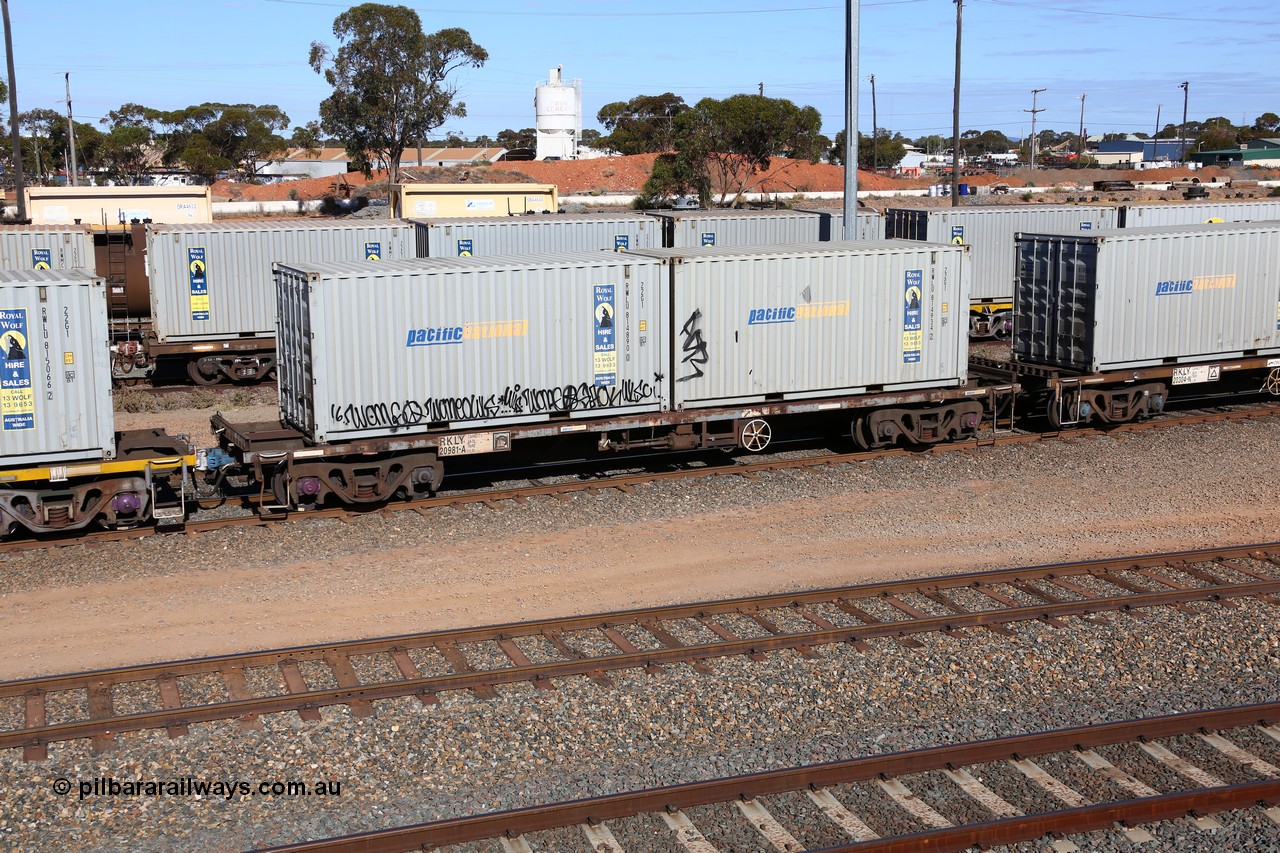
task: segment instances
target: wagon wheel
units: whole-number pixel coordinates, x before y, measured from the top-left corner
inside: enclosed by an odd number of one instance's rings
[[[1268,377],[1265,381],[1261,390],[1273,396],[1280,396],[1280,367],[1273,368]]]
[[[749,421],[741,428],[740,440],[741,446],[752,452],[759,452],[764,450],[771,441],[771,428],[767,421],[757,418]]]
[[[207,358],[194,360],[187,362],[187,373],[192,382],[198,385],[205,386],[217,385],[223,381],[224,376],[216,360]]]

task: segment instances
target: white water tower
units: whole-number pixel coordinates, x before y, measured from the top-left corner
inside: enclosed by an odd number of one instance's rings
[[[582,130],[582,110],[581,79],[574,79],[571,84],[564,84],[561,75],[563,65],[550,70],[548,81],[535,89],[536,131],[536,159],[577,159],[577,146]]]

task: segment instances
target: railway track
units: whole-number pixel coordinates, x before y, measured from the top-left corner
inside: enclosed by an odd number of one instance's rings
[[[1280,824],[1280,769],[1239,743],[1253,741],[1280,742],[1280,704],[1264,704],[1096,725],[793,768],[440,821],[276,847],[259,853],[390,853],[424,850],[446,851],[455,844],[497,839],[509,853],[562,849],[555,831],[572,831],[596,853],[662,849],[706,853],[728,850],[707,837],[748,838],[765,848],[786,852],[814,849],[799,838],[819,838],[822,851],[946,852],[1046,839],[1057,853],[1081,849],[1065,836],[1103,830],[1134,844],[1156,840],[1141,824],[1182,821],[1188,832],[1222,829],[1214,813],[1259,808],[1270,822]],[[1001,772],[1020,778],[1059,808],[1052,811],[1031,811],[1011,802],[979,780]],[[917,785],[947,785],[951,799],[968,800],[987,821],[971,821],[936,808],[912,790]],[[1232,782],[1184,757],[1188,738],[1219,754],[1238,781]],[[872,826],[885,811],[895,811],[916,829],[884,838]],[[1147,781],[1128,769],[1151,764],[1165,769],[1160,780]],[[785,795],[804,800],[808,818],[778,818],[775,813],[798,812]],[[1164,781],[1172,774],[1181,785],[1174,791]],[[866,792],[851,809],[856,785]],[[1080,768],[1067,782],[1063,767]]]
[[[247,497],[244,502],[253,509],[242,515],[194,521],[165,528],[147,527],[113,531],[85,530],[76,535],[38,539],[14,539],[0,542],[0,554],[6,553],[138,539],[160,534],[178,532],[194,535],[225,528],[256,526],[310,519],[347,519],[370,513],[388,514],[407,511],[426,512],[444,507],[477,504],[495,505],[504,501],[524,502],[536,498],[565,498],[576,493],[595,493],[612,489],[628,493],[643,485],[686,478],[730,475],[750,478],[769,471],[803,469],[865,462],[885,458],[916,458],[954,452],[979,452],[987,449],[1046,441],[1078,439],[1231,420],[1256,419],[1280,415],[1280,402],[1209,411],[1200,411],[1104,428],[1084,428],[1048,433],[1035,433],[1010,430],[967,441],[935,445],[926,449],[899,448],[768,459],[733,460],[726,456],[724,465],[618,475],[568,482],[443,493],[430,498],[388,504],[365,509],[343,507],[294,512],[271,512],[256,507],[269,501]]]
[[[863,650],[871,640],[889,640],[910,649],[920,646],[912,635],[937,632],[959,637],[974,629],[1006,634],[1011,623],[1036,620],[1058,627],[1065,616],[1096,620],[1109,611],[1140,619],[1148,608],[1187,608],[1201,601],[1234,608],[1234,598],[1257,597],[1280,604],[1280,543],[1024,568],[479,627],[168,662],[0,683],[0,719],[23,719],[23,726],[0,731],[0,749],[21,748],[26,761],[46,759],[50,743],[91,737],[95,750],[109,749],[116,734],[165,728],[172,737],[182,736],[193,723],[233,719],[252,727],[264,713],[297,713],[304,720],[319,721],[321,708],[344,705],[356,716],[371,716],[378,700],[409,696],[431,705],[441,692],[469,690],[481,699],[495,696],[497,686],[522,683],[554,691],[556,678],[583,676],[609,686],[609,672],[639,668],[654,676],[673,663],[703,669],[707,660],[738,655],[761,661],[767,653],[788,650],[808,657],[816,646],[846,643]],[[122,702],[131,712],[116,712]]]

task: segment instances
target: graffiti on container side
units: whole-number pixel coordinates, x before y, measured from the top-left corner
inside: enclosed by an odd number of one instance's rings
[[[704,340],[700,325],[701,313],[700,309],[695,309],[682,328],[681,333],[685,337],[681,348],[685,355],[681,362],[690,366],[693,372],[677,378],[677,383],[704,376],[703,366],[709,362],[708,343]]]
[[[333,422],[357,429],[418,425],[426,423],[489,419],[513,415],[601,410],[642,403],[657,397],[657,385],[646,380],[624,380],[617,386],[600,386],[584,383],[542,389],[513,385],[498,394],[435,398],[368,404],[333,404],[330,413]]]

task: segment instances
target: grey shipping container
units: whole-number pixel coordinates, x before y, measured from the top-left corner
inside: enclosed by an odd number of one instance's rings
[[[325,221],[321,220],[283,220],[275,221],[227,221],[197,224],[156,224],[147,227],[147,265],[151,289],[153,327],[157,339],[163,343],[275,335],[276,301],[272,270],[273,262],[357,261],[375,264],[390,259],[415,258],[414,225],[400,220]]]
[[[104,281],[84,270],[0,270],[0,354],[3,358],[3,378],[0,384],[0,462],[4,465],[58,465],[79,460],[108,459],[114,456],[114,425],[107,337],[106,297]]]
[[[1280,222],[1112,230],[1085,234],[1018,234],[1019,277],[1016,290],[1013,356],[1020,361],[1082,372],[1122,369],[1280,352]]]
[[[819,217],[819,242],[846,240],[843,210],[839,209],[811,208],[813,209],[795,208],[795,212],[814,214]],[[884,217],[877,211],[859,210],[856,215],[857,223],[857,232],[846,239],[867,240],[884,240]]]
[[[652,218],[636,213],[602,213],[598,214],[567,214],[506,217],[472,217],[417,219],[410,220],[417,227],[417,257],[451,257],[540,254],[661,247],[661,223]]]
[[[968,247],[924,245],[903,241],[858,241],[755,247],[642,251],[636,254],[663,259],[671,276],[671,307],[673,402],[677,409],[795,399],[842,396],[866,392],[961,386],[966,383],[968,336],[967,311]]]
[[[721,247],[729,246],[819,242],[821,238],[821,221],[816,214],[785,210],[701,210],[697,211],[649,211],[645,214],[663,221],[664,235],[662,245],[667,247],[684,248],[711,246]]]
[[[973,246],[973,275],[970,292],[971,301],[977,303],[1006,303],[1012,300],[1016,273],[1014,263],[1014,233],[1021,231],[1061,232],[1097,230],[1117,227],[1117,212],[1115,207],[1074,205],[982,205],[953,208],[914,209],[891,208],[885,211],[885,238],[891,239],[921,240],[934,243],[961,243]]]
[[[454,429],[649,412],[667,409],[667,395],[661,377],[668,376],[662,266],[657,260],[609,251],[548,256],[434,259],[377,264],[277,264],[276,269],[281,324],[277,341],[281,414],[285,421],[316,442],[416,433],[446,427]]]
[[[78,268],[93,269],[95,264],[93,236],[87,226],[60,225],[0,225],[0,269],[18,270],[25,269],[54,269],[61,270]]]
[[[1225,222],[1280,220],[1280,200],[1252,200],[1254,201],[1176,202],[1125,205],[1122,209],[1122,221],[1116,224],[1126,228],[1143,227],[1176,226],[1204,224],[1216,219]]]

